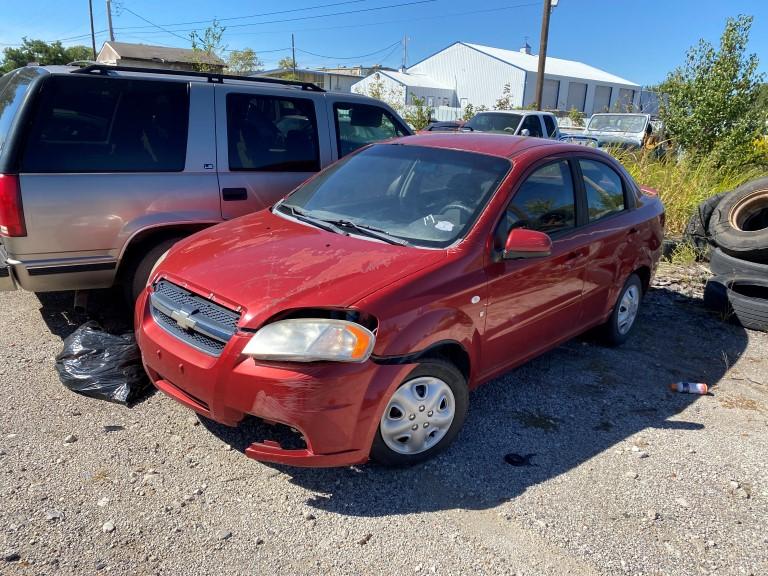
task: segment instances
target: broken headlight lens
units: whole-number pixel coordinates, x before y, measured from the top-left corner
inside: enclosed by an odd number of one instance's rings
[[[263,327],[253,336],[243,350],[243,354],[264,360],[301,362],[324,361],[349,362],[363,362],[369,358],[375,344],[375,336],[370,330],[356,323],[343,320],[312,318],[291,319],[274,322]]]

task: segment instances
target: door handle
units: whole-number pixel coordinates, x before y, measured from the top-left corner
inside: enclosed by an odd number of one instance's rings
[[[222,188],[222,199],[225,201],[242,201],[247,200],[248,194],[246,188]]]

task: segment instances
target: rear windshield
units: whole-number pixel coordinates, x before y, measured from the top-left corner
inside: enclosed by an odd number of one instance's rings
[[[31,81],[37,77],[38,73],[33,69],[19,69],[0,77],[0,155],[2,153],[12,125],[21,104],[25,96]]]
[[[189,109],[188,84],[181,82],[85,77],[78,75],[50,77],[41,91],[40,103],[31,128],[22,164],[23,172],[163,172],[182,171],[185,166]]]

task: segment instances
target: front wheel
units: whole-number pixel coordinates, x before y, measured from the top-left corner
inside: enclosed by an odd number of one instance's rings
[[[604,336],[607,344],[613,346],[621,345],[626,341],[635,323],[638,313],[643,294],[642,284],[639,277],[633,273],[628,279],[620,292],[616,303],[610,317],[604,326]]]
[[[455,439],[465,420],[468,407],[468,390],[465,378],[453,364],[440,360],[427,360],[418,365],[387,400],[371,450],[371,458],[384,465],[397,466],[414,464],[429,459],[444,449]]]

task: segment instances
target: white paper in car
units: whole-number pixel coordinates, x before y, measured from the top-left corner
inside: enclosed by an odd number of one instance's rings
[[[435,224],[435,228],[442,231],[446,231],[449,232],[453,230],[454,226],[455,225],[448,221],[439,221]]]

